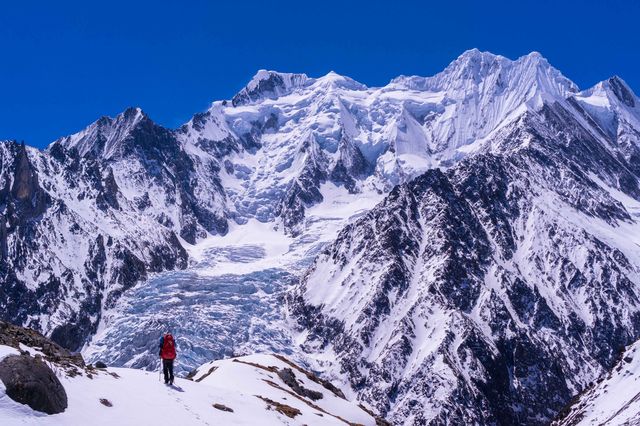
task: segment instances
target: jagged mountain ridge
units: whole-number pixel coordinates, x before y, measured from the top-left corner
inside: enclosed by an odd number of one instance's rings
[[[402,424],[543,424],[550,421],[575,393],[613,366],[620,348],[640,338],[640,280],[637,250],[639,191],[635,160],[640,140],[630,131],[637,116],[635,95],[616,77],[591,90],[560,100],[547,98],[485,140],[483,151],[442,172],[434,169],[407,184],[396,187],[381,205],[342,231],[337,240],[320,255],[290,299],[291,307],[302,329],[307,350],[323,359],[339,359],[335,374],[344,376],[363,399]],[[618,131],[602,132],[604,113],[615,116]]]
[[[114,119],[102,118],[81,133],[56,141],[44,152],[9,141],[2,144],[2,181],[5,188],[2,201],[3,221],[7,223],[6,233],[2,235],[3,259],[2,267],[3,281],[1,302],[5,318],[43,330],[61,344],[74,349],[79,348],[96,328],[103,310],[113,305],[121,293],[147,277],[149,273],[188,266],[188,256],[184,246],[209,233],[226,233],[227,223],[220,207],[223,194],[211,168],[202,172],[180,146],[172,132],[155,124],[139,109],[131,108]],[[198,172],[209,174],[199,182]]]
[[[3,156],[4,185],[8,188],[18,173],[33,174],[32,183],[26,182],[40,198],[32,200],[34,221],[27,215],[8,228],[3,269],[6,283],[1,303],[6,308],[6,318],[41,329],[69,347],[77,347],[94,331],[104,307],[102,299],[112,293],[114,300],[120,292],[146,277],[146,273],[186,266],[185,243],[192,244],[208,236],[227,232],[229,219],[241,224],[251,218],[281,222],[286,232],[297,234],[304,230],[305,209],[323,200],[322,188],[330,182],[354,193],[383,192],[435,165],[449,161],[465,154],[432,143],[452,119],[452,110],[471,99],[487,104],[496,90],[479,95],[474,91],[450,90],[442,84],[436,92],[415,90],[398,80],[384,88],[372,89],[334,73],[314,80],[303,75],[261,71],[231,102],[215,102],[207,112],[198,115],[174,132],[152,122],[140,109],[132,108],[113,118],[103,117],[79,133],[55,141],[45,152],[4,143]],[[515,61],[472,50],[463,55],[435,79],[444,81],[447,74],[456,72],[474,83],[505,68],[530,74],[549,65],[535,53]],[[69,238],[51,231],[67,228],[80,228],[74,259],[64,258]],[[22,252],[26,234],[47,235],[49,249],[37,244]],[[7,191],[2,203],[4,220],[10,217],[17,199]],[[48,259],[61,257],[60,265],[47,277],[38,271],[49,270]],[[12,306],[19,293],[32,302]],[[111,254],[106,248],[115,239],[121,247]],[[493,61],[498,65],[479,69],[473,64]],[[58,222],[44,225],[52,213]],[[95,239],[90,248],[85,241]],[[36,273],[21,275],[27,269]],[[163,256],[148,254],[154,250]],[[65,284],[57,284],[64,275]]]
[[[345,187],[354,193],[372,191],[387,192],[396,184],[405,182],[432,167],[450,165],[468,154],[472,144],[540,102],[542,98],[563,99],[578,89],[538,54],[534,53],[514,61],[498,56],[473,50],[462,55],[441,73],[431,78],[402,77],[381,88],[368,88],[355,81],[332,72],[320,78],[310,78],[303,74],[285,74],[263,70],[230,102],[215,102],[207,112],[197,116],[178,131],[185,145],[196,151],[215,152],[227,157],[221,169],[221,179],[229,197],[229,207],[236,220],[251,217],[268,220],[280,217],[287,232],[301,233],[305,209],[324,200],[320,189],[326,181]]]
[[[583,173],[593,173],[606,185],[637,199],[637,99],[623,81],[615,77],[582,93],[536,52],[515,61],[474,50],[462,54],[443,72],[431,78],[399,77],[383,88],[371,88],[334,73],[318,78],[262,70],[233,100],[217,102],[175,131],[156,125],[138,109],[129,109],[114,119],[103,118],[77,134],[54,142],[44,153],[26,147],[22,156],[19,145],[9,142],[2,165],[4,187],[10,188],[14,180],[26,183],[6,192],[1,204],[7,218],[14,207],[29,198],[33,216],[21,216],[7,232],[3,273],[16,275],[3,290],[0,306],[8,306],[24,293],[31,302],[15,304],[6,316],[15,321],[33,325],[70,347],[79,347],[98,326],[102,310],[133,284],[145,279],[149,272],[186,267],[188,246],[252,219],[273,223],[289,235],[305,235],[307,210],[330,199],[333,187],[343,187],[356,198],[383,193],[435,167],[450,168],[466,158],[473,170],[475,157],[502,156],[546,140],[545,157],[522,159],[516,170],[525,163],[537,164],[546,184],[569,177],[571,184],[550,186],[563,202],[593,217],[609,217],[608,227],[631,219],[612,197],[597,189]],[[39,244],[22,252],[24,236],[30,232],[47,236],[48,249]],[[66,258],[68,238],[51,230],[81,229],[72,246],[79,248]],[[29,275],[23,271],[46,270],[50,258],[58,257],[61,267],[51,272],[53,285],[41,273]],[[55,203],[64,205],[61,222],[46,222]],[[509,232],[497,231],[498,241],[515,239]],[[581,140],[581,149],[573,153],[571,138]],[[542,415],[550,416],[560,401],[548,401],[553,407]],[[568,156],[575,168],[559,167]],[[563,138],[562,131],[570,136],[561,145],[549,143]],[[630,322],[624,340],[636,333]],[[96,237],[95,249],[82,243]],[[56,275],[67,277],[63,285],[57,285]],[[382,389],[379,402],[389,409]],[[482,413],[493,416],[489,402]],[[556,156],[551,155],[558,146],[564,146]],[[109,243],[120,247],[111,252]]]

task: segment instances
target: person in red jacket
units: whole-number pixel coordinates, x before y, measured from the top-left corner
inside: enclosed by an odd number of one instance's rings
[[[165,384],[173,385],[174,379],[173,367],[174,361],[176,357],[176,347],[174,339],[171,333],[167,333],[160,339],[159,350],[159,354],[162,360],[164,379]]]

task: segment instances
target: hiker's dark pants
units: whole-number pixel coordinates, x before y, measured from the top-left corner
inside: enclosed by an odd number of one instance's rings
[[[173,383],[174,379],[173,367],[174,361],[173,359],[164,359],[162,360],[164,379],[164,383],[169,383],[167,382]]]

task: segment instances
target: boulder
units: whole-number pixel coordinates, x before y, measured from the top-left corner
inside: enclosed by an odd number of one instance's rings
[[[22,404],[26,404],[34,410],[50,414],[62,413],[66,408],[68,404],[66,391],[61,383],[49,366],[39,357],[34,358],[28,355],[14,356],[5,357],[0,363],[0,379],[6,388],[6,394],[12,399]]]

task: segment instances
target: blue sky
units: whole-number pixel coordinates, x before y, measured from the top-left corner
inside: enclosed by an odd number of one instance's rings
[[[261,68],[319,76],[333,70],[371,86],[382,85],[399,74],[434,75],[465,50],[475,47],[514,58],[534,50],[540,51],[550,62],[583,89],[616,73],[640,93],[640,1],[589,1],[403,1],[215,1],[87,1],[25,2],[3,2],[0,20],[0,139],[13,138],[41,148],[60,136],[76,132],[102,115],[114,115],[130,106],[140,106],[158,123],[173,128],[188,120],[193,113],[206,109],[210,101],[230,98]]]

